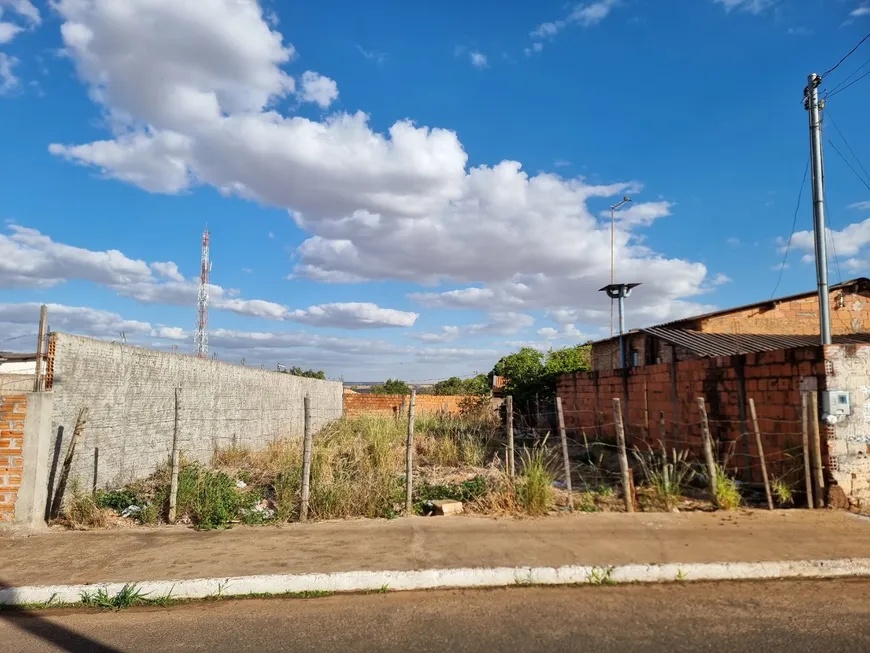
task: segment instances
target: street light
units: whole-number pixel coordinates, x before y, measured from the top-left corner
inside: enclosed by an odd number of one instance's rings
[[[624,298],[629,296],[634,288],[640,285],[640,283],[631,283],[627,284],[611,284],[600,289],[599,292],[606,292],[611,299],[618,299],[619,317],[620,368],[627,367],[626,353],[624,333],[625,329],[624,324]]]
[[[624,196],[622,200],[611,207],[611,264],[610,285],[615,284],[615,212],[626,204],[632,201],[628,196]],[[610,323],[610,336],[613,337],[613,302],[611,302]]]

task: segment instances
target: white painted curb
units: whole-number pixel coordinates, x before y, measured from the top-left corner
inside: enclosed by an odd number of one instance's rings
[[[252,594],[276,594],[310,592],[354,592],[387,589],[392,591],[458,588],[478,588],[529,585],[614,584],[690,581],[857,577],[870,576],[870,558],[794,561],[719,563],[675,563],[646,565],[472,568],[440,569],[409,571],[360,571],[314,574],[284,574],[235,577],[135,582],[137,589],[151,599],[169,596],[173,598],[197,598],[242,596]],[[74,603],[80,601],[83,592],[93,593],[102,589],[112,597],[122,590],[124,582],[87,585],[25,586],[0,589],[0,604],[17,605],[32,603]]]

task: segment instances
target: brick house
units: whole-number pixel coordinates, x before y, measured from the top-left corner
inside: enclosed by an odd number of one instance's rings
[[[626,355],[629,366],[634,367],[700,358],[706,343],[719,355],[738,354],[816,344],[819,332],[818,297],[816,290],[782,297],[678,320],[629,332],[626,336]],[[853,335],[870,333],[870,279],[860,277],[830,287],[831,325],[834,342],[848,342]],[[619,365],[619,338],[615,337],[592,343],[592,361],[594,370],[618,369]],[[766,336],[776,336],[766,343]]]
[[[561,398],[570,437],[613,442],[617,417],[613,399],[619,399],[629,446],[687,449],[700,456],[702,443],[698,399],[704,400],[718,459],[750,484],[761,481],[759,455],[750,414],[750,399],[756,408],[768,470],[774,478],[785,478],[799,490],[802,476],[802,429],[818,429],[825,484],[824,499],[834,504],[870,502],[870,279],[860,278],[830,287],[833,345],[819,345],[818,302],[815,292],[788,296],[636,330],[626,335],[630,366],[620,369],[618,337],[593,343],[593,371],[564,375],[557,380],[557,395]],[[828,410],[834,392],[851,403],[847,413]],[[802,403],[805,396],[810,403],[805,417]]]

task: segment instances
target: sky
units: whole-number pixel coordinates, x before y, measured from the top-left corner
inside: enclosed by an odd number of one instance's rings
[[[611,302],[598,289],[610,282],[612,236],[616,281],[642,283],[626,302],[629,329],[815,287],[808,157],[808,120],[802,101],[808,73],[828,71],[870,31],[870,4],[864,0],[606,0],[535,2],[210,0],[0,0],[0,349],[33,349],[40,303],[48,304],[50,329],[192,354],[202,231],[210,230],[211,250],[209,354],[233,364],[312,367],[344,380],[402,379],[420,382],[489,371],[498,358],[520,347],[559,348],[611,335]],[[823,79],[826,182],[832,281],[870,274],[870,124],[866,119],[870,90],[870,40]],[[609,209],[626,195],[633,201],[617,211],[612,233]]]

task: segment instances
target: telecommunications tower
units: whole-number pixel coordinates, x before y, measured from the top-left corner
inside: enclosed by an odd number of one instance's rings
[[[209,259],[210,235],[207,229],[203,232],[202,239],[201,270],[197,306],[197,318],[194,344],[196,355],[200,358],[208,358],[208,330],[209,276],[211,269],[211,263]]]

